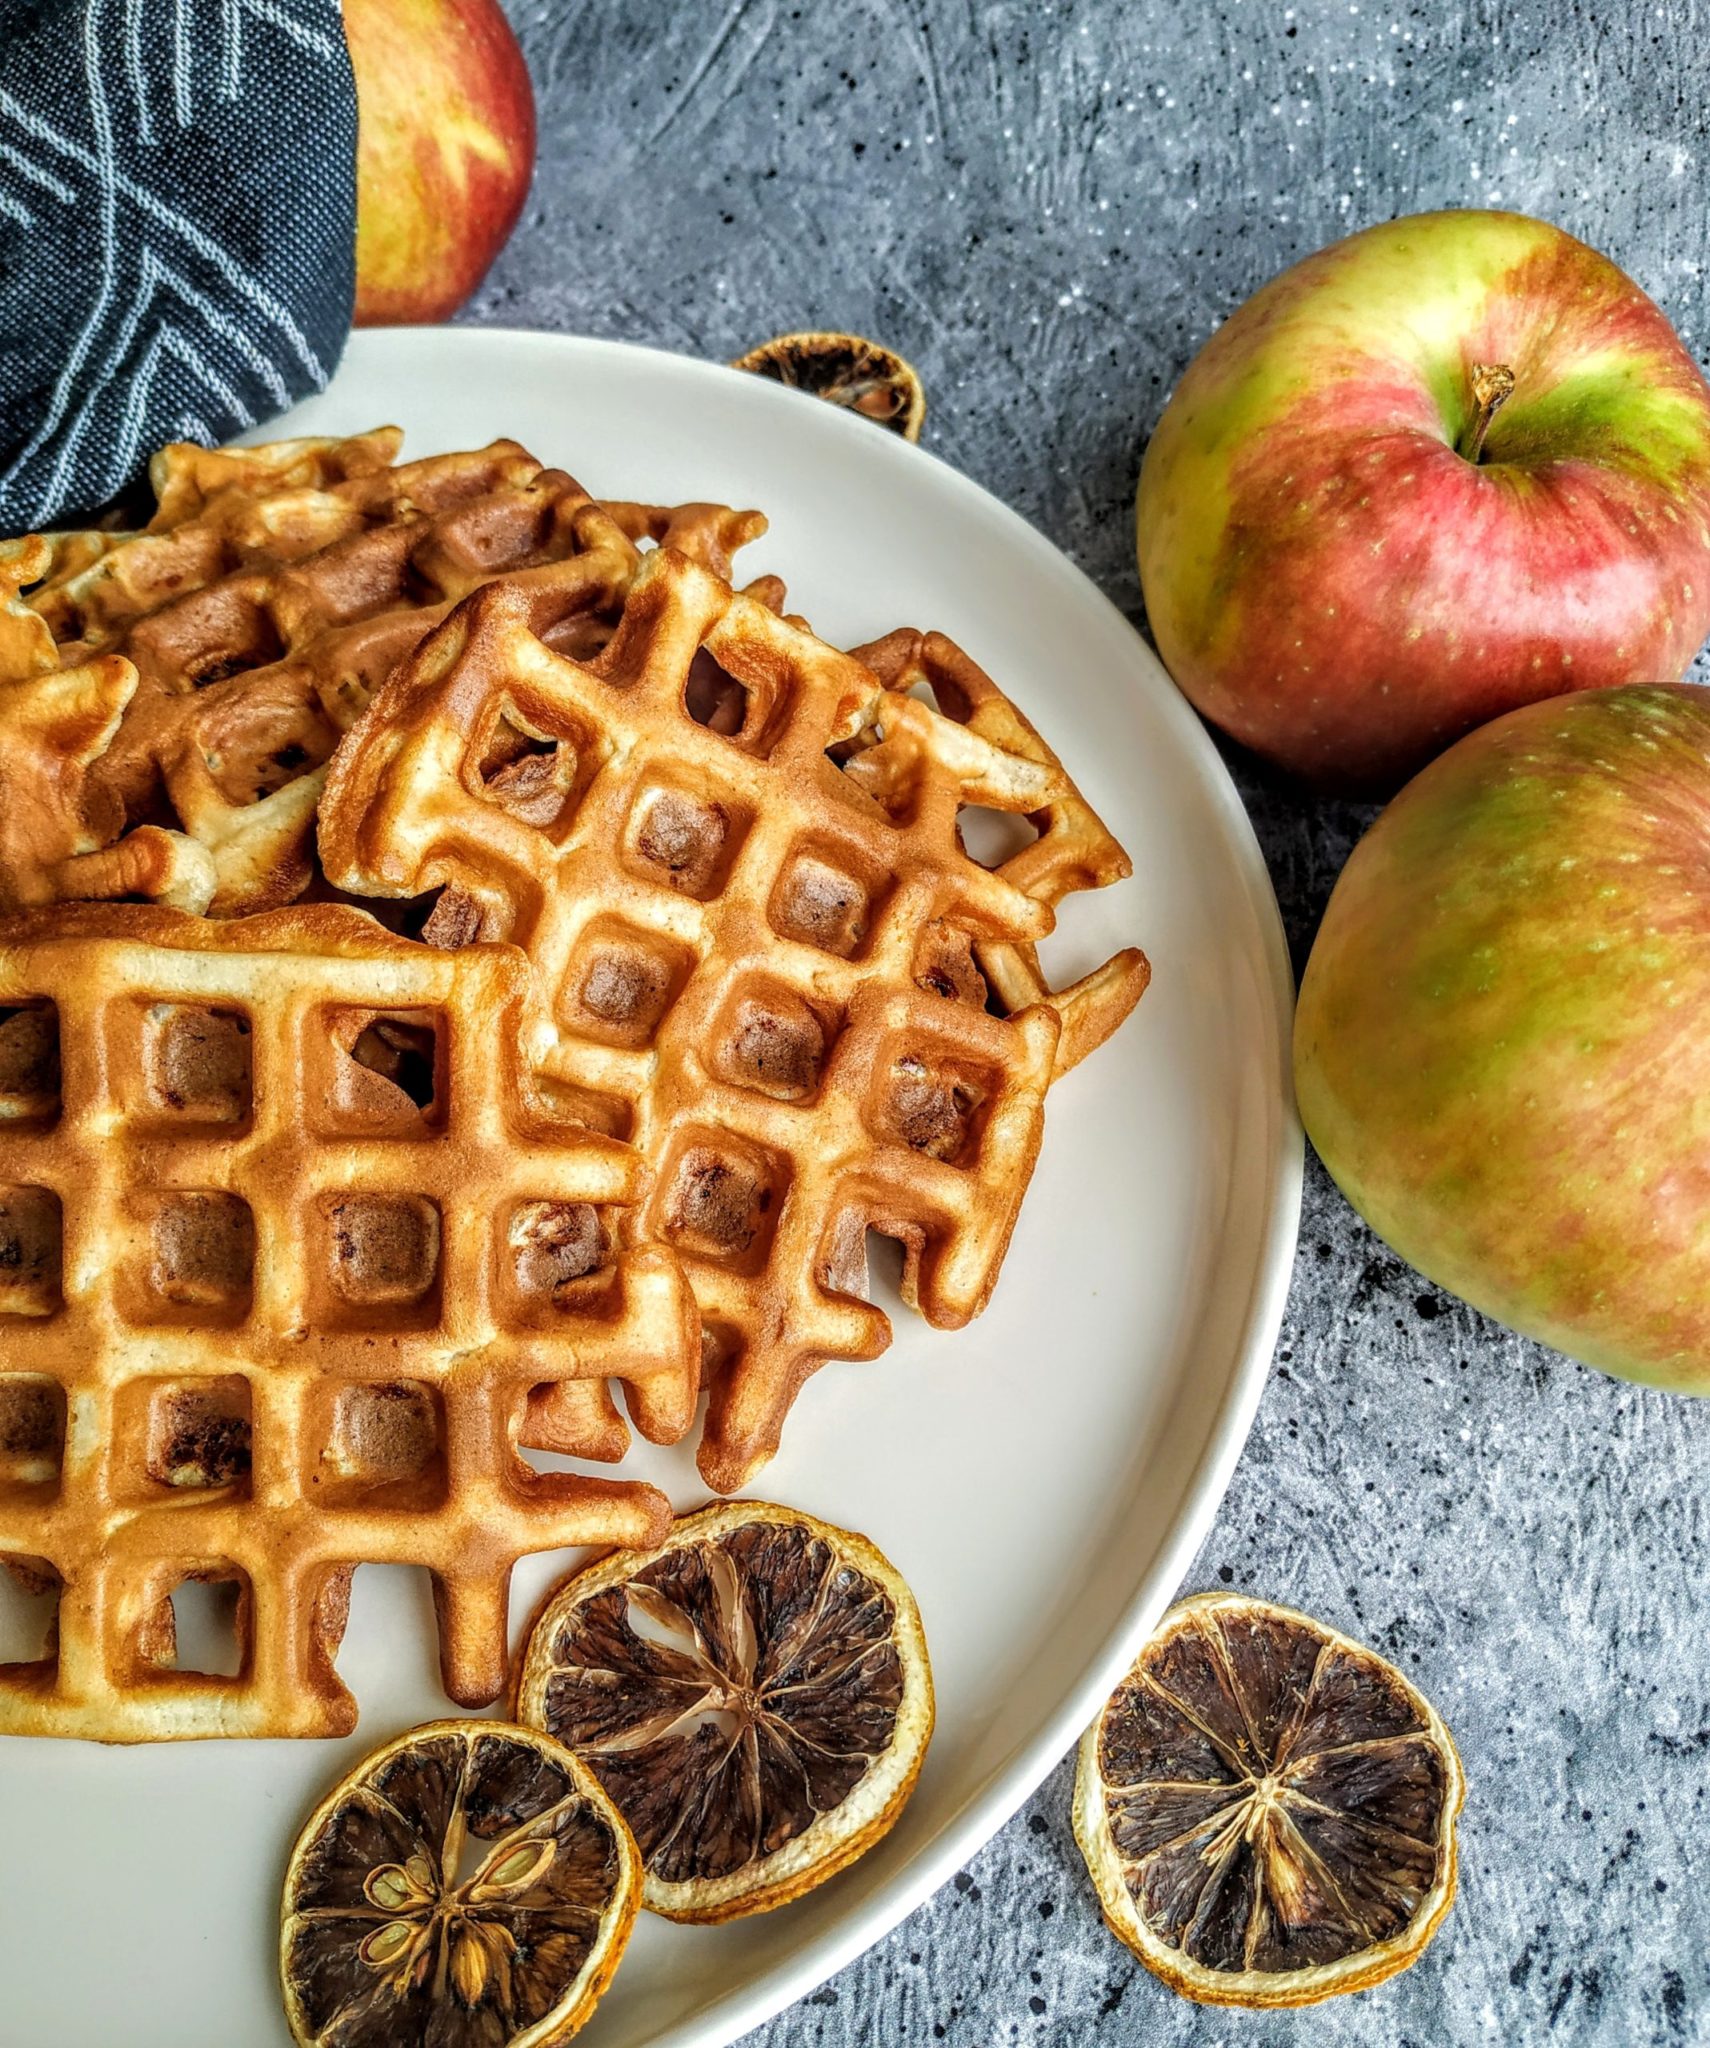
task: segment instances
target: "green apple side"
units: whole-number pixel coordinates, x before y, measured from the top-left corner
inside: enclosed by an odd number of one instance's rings
[[[1521,703],[1573,689],[1678,678],[1710,630],[1710,391],[1662,313],[1611,261],[1550,225],[1511,213],[1465,211],[1416,216],[1369,229],[1308,258],[1257,292],[1205,345],[1168,405],[1144,459],[1137,508],[1139,562],[1149,618],[1160,652],[1179,686],[1208,718],[1257,751],[1320,785],[1388,791],[1463,732]]]
[[[1710,849],[1710,690],[1636,686],[1536,702],[1466,737],[1407,786],[1356,849],[1334,891],[1302,982],[1294,1049],[1297,1096],[1308,1134],[1346,1196],[1397,1252],[1431,1278],[1511,1326],[1605,1370],[1679,1390],[1710,1393]]]

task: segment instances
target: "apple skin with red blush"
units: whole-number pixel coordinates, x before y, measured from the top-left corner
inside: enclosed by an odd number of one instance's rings
[[[1365,1219],[1409,1264],[1501,1322],[1608,1372],[1683,1392],[1710,1394],[1710,900],[1710,689],[1634,685],[1568,695],[1518,708],[1463,738],[1406,786],[1356,848],[1334,889],[1302,980],[1294,1037],[1295,1088],[1304,1126],[1332,1176]]]
[[[1144,458],[1137,504],[1138,560],[1151,630],[1174,680],[1209,721],[1316,788],[1385,795],[1463,733],[1526,702],[1575,690],[1680,678],[1710,630],[1710,389],[1660,309],[1608,259],[1551,225],[1508,212],[1457,211],[1411,217],[1368,229],[1309,257],[1264,287],[1211,337],[1172,396]]]
[[[527,196],[535,163],[536,121],[532,87],[523,54],[497,0],[344,0],[344,22],[357,90],[359,123],[355,322],[358,326],[445,321],[470,296],[509,236]]]

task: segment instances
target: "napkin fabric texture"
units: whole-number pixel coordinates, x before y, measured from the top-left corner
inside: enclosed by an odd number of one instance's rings
[[[356,98],[337,0],[0,0],[0,537],[77,520],[135,486],[153,450],[168,440],[224,441],[326,384],[349,332],[354,286]]]

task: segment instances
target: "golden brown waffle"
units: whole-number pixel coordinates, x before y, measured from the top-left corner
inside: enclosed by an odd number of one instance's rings
[[[517,1556],[567,1545],[651,1544],[665,1533],[668,1504],[649,1486],[532,1469],[519,1455],[533,1403],[550,1400],[556,1441],[585,1455],[616,1456],[626,1439],[606,1383],[622,1379],[637,1427],[665,1441],[687,1429],[698,1393],[698,1321],[677,1261],[625,1227],[644,1189],[639,1155],[560,1116],[517,1065],[529,969],[513,948],[438,951],[390,936],[357,912],[315,905],[222,924],[141,906],[80,905],[29,914],[0,928],[0,1117],[6,1132],[0,1227],[0,1558],[34,1586],[59,1586],[57,1641],[41,1663],[0,1669],[0,1731],[136,1740],[194,1736],[339,1734],[354,1725],[355,1707],[333,1668],[355,1564],[417,1563],[433,1574],[446,1690],[470,1706],[495,1698],[506,1679],[508,1577]],[[241,1662],[235,1678],[176,1670],[172,1590],[194,1580],[236,1582]]]
[[[186,906],[225,916],[291,900],[308,882],[314,808],[327,758],[378,682],[452,604],[490,576],[561,567],[581,554],[576,521],[587,495],[561,472],[547,471],[515,443],[390,468],[398,436],[390,429],[354,442],[227,451],[167,449],[154,462],[161,509],[142,534],[57,536],[50,574],[25,600],[48,626],[68,667],[110,650],[134,664],[138,682],[111,744],[87,767],[88,801],[128,825],[152,824],[181,832],[209,854],[210,894]],[[585,566],[594,579],[619,567],[616,559]]]
[[[640,556],[602,522],[603,548],[588,544],[581,519],[588,495],[564,473],[545,469],[514,441],[392,468],[400,437],[392,428],[345,440],[288,442],[252,449],[165,448],[151,466],[159,506],[145,531],[37,536],[16,580],[36,585],[8,611],[53,660],[71,667],[120,655],[136,666],[135,685],[106,744],[59,757],[73,802],[77,854],[104,847],[126,831],[122,852],[69,869],[63,834],[0,840],[0,902],[138,894],[224,917],[295,899],[311,881],[313,819],[326,761],[379,682],[456,601],[495,576],[547,577],[587,600],[571,606],[590,650],[609,632],[624,583]],[[760,515],[703,504],[668,509],[625,505],[625,530],[646,543],[660,537],[719,568],[766,524]]]
[[[968,726],[1005,751],[1037,761],[1054,772],[1057,792],[1038,815],[1013,820],[1007,837],[1019,844],[995,863],[995,871],[1025,893],[1053,908],[1071,893],[1112,884],[1132,874],[1132,862],[1031,723],[963,649],[944,634],[903,627],[850,651],[894,694],[920,695],[953,721]],[[941,981],[939,993],[1011,1014],[1041,1000],[1057,1010],[1062,1024],[1053,1077],[1058,1079],[1105,1042],[1132,1011],[1150,983],[1150,964],[1140,948],[1127,947],[1062,990],[1053,989],[1033,944],[978,939],[971,950],[979,972]],[[786,595],[781,580],[765,576],[746,586],[748,593],[782,614]],[[692,558],[717,568],[717,554],[705,536],[688,527],[683,538],[701,544]],[[633,515],[649,508],[607,505],[631,534],[650,530]],[[651,530],[662,546],[672,543],[656,513]],[[879,765],[869,760],[855,772],[872,775]],[[794,615],[789,623],[811,631],[808,620]]]
[[[135,671],[120,657],[101,654],[63,669],[50,630],[18,593],[48,574],[53,550],[45,536],[0,544],[0,851],[0,902],[15,907],[82,893],[100,896],[147,895],[177,902],[202,898],[212,868],[204,851],[181,836],[149,828],[130,835],[120,848],[106,845],[123,823],[116,804],[91,802],[86,782],[88,768],[110,744],[135,687]]]
[[[672,549],[726,580],[733,578],[735,555],[767,531],[766,517],[757,511],[735,509],[719,504],[699,502],[667,507],[625,501],[606,500],[604,507],[627,537],[639,547],[662,547]]]
[[[1043,750],[1012,751],[918,701],[671,550],[646,557],[609,646],[585,664],[553,651],[556,594],[499,584],[476,594],[397,671],[338,753],[321,806],[320,856],[340,888],[385,896],[443,890],[429,937],[513,939],[534,962],[537,988],[525,1020],[525,1064],[577,1093],[588,1116],[641,1149],[653,1176],[638,1231],[684,1260],[700,1306],[712,1389],[700,1469],[721,1491],[740,1486],[771,1452],[798,1386],[826,1358],[871,1359],[890,1339],[887,1318],[865,1299],[868,1229],[902,1242],[905,1297],[938,1326],[965,1324],[990,1294],[1036,1154],[1060,1025],[1046,1002],[1004,1016],[953,998],[977,977],[971,943],[1024,947],[1052,929],[1051,906],[965,856],[956,821],[967,804],[1038,817],[1068,797],[1067,778]]]
[[[1028,720],[968,654],[942,633],[900,629],[853,652],[892,691],[903,695],[926,688],[938,710],[1004,752],[1041,763],[1053,773],[1053,794],[1044,807],[1021,822],[1035,837],[1001,860],[994,871],[1028,896],[1053,908],[1071,893],[1109,885],[1133,873],[1129,857],[1063,770],[1061,763]],[[1062,1018],[1054,1074],[1061,1077],[1105,1041],[1132,1011],[1150,982],[1150,964],[1138,947],[1124,949],[1065,989],[1052,990],[1032,942],[976,937],[973,952],[982,977],[956,994],[1015,1013],[1038,1001],[1050,1004]],[[856,766],[872,774],[873,756]]]
[[[159,502],[151,530],[143,535],[106,529],[38,535],[0,545],[0,686],[9,743],[0,766],[0,904],[12,908],[62,900],[140,897],[186,909],[205,908],[219,880],[210,850],[182,832],[147,823],[128,832],[120,791],[89,773],[111,745],[138,685],[136,670],[112,645],[147,600],[133,585],[154,565],[162,590],[195,590],[223,571],[229,552],[215,522],[199,521],[214,493],[232,510],[241,494],[271,489],[310,492],[389,463],[398,439],[390,430],[346,441],[296,441],[245,451],[206,451],[183,444],[160,451],[150,467]],[[163,558],[164,533],[184,526],[186,536],[176,555]]]
[[[898,695],[921,695],[945,716],[973,729],[1002,750],[1037,762],[1052,771],[1055,793],[1039,813],[1007,820],[1014,849],[985,864],[1035,900],[1055,908],[1067,895],[1130,877],[1133,863],[1031,723],[963,649],[944,634],[901,628],[852,650],[852,657],[868,666],[885,688]],[[976,972],[946,973],[936,979],[936,993],[1008,1015],[1041,1001],[1056,1009],[1062,1024],[1052,1079],[1060,1078],[1107,1040],[1132,1011],[1150,983],[1150,964],[1141,949],[1128,946],[1062,990],[1052,988],[1033,943],[976,938],[970,949]],[[745,586],[748,593],[782,614],[786,595],[781,580],[765,576]],[[883,775],[882,756],[873,756],[850,771],[869,780]],[[793,614],[788,623],[811,632],[808,620]],[[634,508],[607,506],[621,520]]]

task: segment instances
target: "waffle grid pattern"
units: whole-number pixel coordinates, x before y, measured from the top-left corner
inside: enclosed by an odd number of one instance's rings
[[[869,1233],[901,1246],[903,1298],[935,1326],[963,1325],[988,1301],[1038,1152],[1046,1089],[1121,1023],[1147,984],[1134,948],[1058,991],[1037,955],[1063,896],[1125,876],[1130,864],[1027,719],[953,642],[908,630],[844,655],[787,616],[777,578],[731,588],[733,559],[766,522],[720,504],[602,504],[512,443],[396,467],[397,434],[160,454],[149,526],[0,542],[0,690],[14,742],[0,815],[0,906],[42,906],[0,927],[0,1567],[57,1602],[56,1631],[39,1663],[0,1669],[0,1730],[104,1737],[343,1733],[356,1711],[333,1666],[358,1563],[422,1563],[433,1577],[447,1691],[474,1706],[503,1687],[509,1573],[534,1549],[648,1542],[669,1511],[649,1486],[535,1469],[525,1451],[615,1461],[634,1426],[661,1443],[685,1435],[708,1391],[699,1466],[711,1486],[733,1492],[773,1453],[799,1387],[826,1360],[877,1357],[891,1326],[870,1298]],[[235,1584],[240,1663],[233,1678],[181,1668],[172,1595],[195,1580]],[[966,812],[1006,812],[1011,851],[970,858]]]
[[[701,1309],[711,1390],[700,1468],[714,1487],[736,1489],[773,1450],[799,1385],[826,1358],[871,1359],[886,1345],[889,1323],[864,1296],[867,1228],[901,1240],[907,1298],[934,1324],[957,1327],[980,1310],[994,1281],[1036,1153],[1060,1025],[1047,1003],[999,1017],[972,996],[971,938],[1023,945],[1051,929],[1050,907],[966,857],[955,824],[964,804],[1037,812],[1063,785],[1059,768],[995,748],[665,548],[645,557],[610,645],[587,664],[553,651],[564,622],[532,593],[497,587],[479,594],[394,677],[337,761],[322,807],[321,855],[334,882],[361,893],[455,889],[478,904],[480,934],[522,945],[537,971],[525,1038],[527,1063],[575,1088],[611,1130],[637,1144],[652,1170],[640,1231],[684,1260]],[[530,748],[527,784],[517,779],[518,745]]]
[[[219,927],[140,908],[64,913],[0,947],[0,1033],[8,1033],[6,1188],[0,1195],[0,1554],[39,1582],[60,1581],[56,1651],[40,1664],[0,1670],[0,1731],[132,1738],[346,1733],[356,1712],[332,1665],[356,1563],[423,1563],[433,1575],[446,1690],[465,1705],[485,1704],[505,1683],[508,1579],[517,1556],[562,1545],[650,1543],[670,1519],[665,1499],[643,1484],[532,1470],[515,1448],[545,1384],[576,1450],[614,1456],[625,1437],[605,1382],[622,1378],[638,1427],[669,1440],[689,1426],[698,1387],[696,1320],[676,1262],[647,1247],[620,1249],[623,1209],[640,1195],[639,1161],[627,1148],[543,1114],[513,1064],[527,969],[516,954],[487,947],[444,953],[398,941],[330,905]],[[197,1579],[238,1581],[242,1668],[234,1679],[177,1670],[170,1593]],[[377,1023],[415,1055],[426,1104],[350,1054]]]
[[[1036,836],[1002,861],[996,872],[1023,892],[1054,909],[1069,894],[1110,885],[1133,873],[1129,857],[1061,768],[1054,754],[1023,714],[964,650],[942,633],[903,629],[853,651],[894,694],[911,694],[924,687],[942,713],[1002,750],[1058,769],[1057,786],[1045,806],[1026,820]],[[1053,989],[1032,942],[982,938],[973,947],[983,977],[1010,1014],[1042,1001],[1056,1010],[1062,1023],[1054,1074],[1059,1078],[1103,1043],[1132,1011],[1150,982],[1150,966],[1141,949],[1126,947],[1064,989]]]

